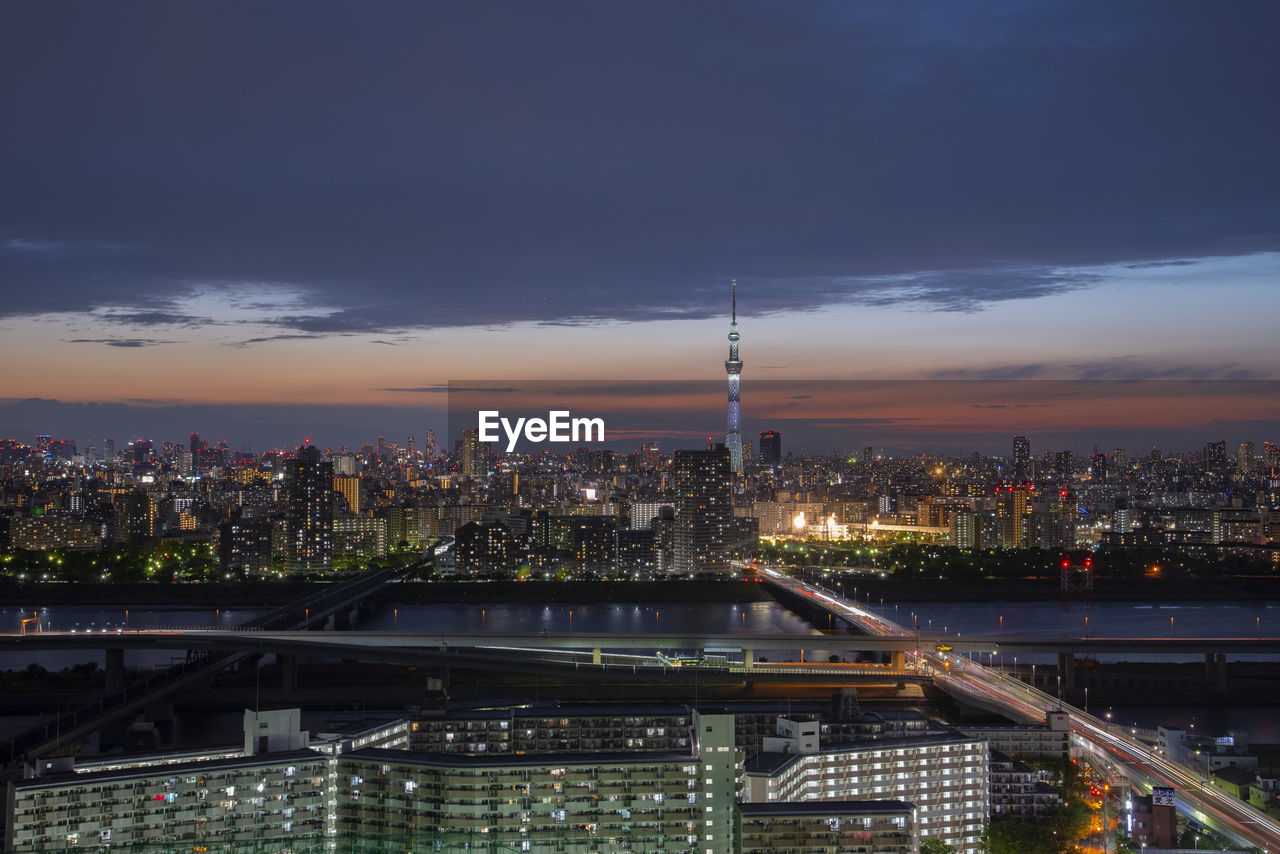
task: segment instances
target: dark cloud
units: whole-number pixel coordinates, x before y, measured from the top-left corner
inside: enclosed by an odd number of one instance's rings
[[[210,321],[195,316],[168,311],[108,311],[94,315],[98,320],[126,325],[139,326],[192,326],[206,323]]]
[[[246,339],[241,341],[233,342],[230,346],[243,347],[254,344],[283,340],[297,340],[318,339],[326,336],[316,333],[284,333],[268,336],[262,336]]]
[[[1070,369],[1078,380],[1136,381],[1155,380],[1178,381],[1242,381],[1275,379],[1260,371],[1232,362],[1196,365],[1188,364],[1165,364],[1143,359],[1129,358],[1118,358],[1093,362],[1070,365]]]
[[[962,312],[1089,287],[1095,280],[1071,268],[1280,250],[1280,113],[1271,104],[1280,61],[1271,36],[1280,28],[1280,5],[1266,0],[1208,3],[1197,0],[999,0],[961,7],[937,3],[599,2],[376,5],[296,0],[269,4],[5,4],[0,11],[0,87],[8,131],[0,137],[0,277],[4,315],[98,311],[123,324],[187,326],[193,295],[269,282],[293,288],[308,305],[284,310],[269,300],[241,300],[287,334],[367,333],[524,320],[563,325],[724,313],[726,279],[739,277],[743,312],[756,314],[846,302]]]
[[[171,344],[176,342],[166,340],[135,338],[103,338],[93,339],[82,338],[78,339],[69,339],[67,343],[95,343],[117,348],[138,348]]]
[[[394,387],[379,389],[382,391],[412,393],[441,394],[456,393],[484,393],[507,394],[520,392],[522,388],[495,386],[494,387],[480,386],[471,387],[467,386],[450,386],[400,387]]]
[[[1064,380],[1134,382],[1152,380],[1208,381],[1275,380],[1273,375],[1233,362],[1223,362],[1197,365],[1125,356],[1090,361],[1059,364],[1035,363],[995,365],[943,369],[933,372],[932,378],[940,380],[978,381],[989,380]]]
[[[932,374],[933,379],[946,380],[1021,380],[1034,379],[1050,372],[1050,366],[1041,363],[995,365],[979,368],[960,368],[940,369]]]

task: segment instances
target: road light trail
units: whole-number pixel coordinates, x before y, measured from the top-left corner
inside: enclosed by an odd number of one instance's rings
[[[1041,721],[1051,709],[1069,710],[1073,734],[1094,749],[1138,769],[1149,783],[1179,790],[1181,807],[1198,821],[1240,843],[1259,847],[1267,854],[1280,851],[1280,822],[1227,794],[1207,786],[1204,779],[1151,750],[1146,744],[1117,730],[1105,722],[1001,672],[958,656],[952,666],[934,651],[916,649],[917,659],[933,669],[935,678],[945,689],[995,704],[1016,716]],[[757,570],[795,594],[817,600],[827,611],[850,621],[869,634],[877,636],[918,637],[917,633],[822,588],[799,580],[766,566]]]

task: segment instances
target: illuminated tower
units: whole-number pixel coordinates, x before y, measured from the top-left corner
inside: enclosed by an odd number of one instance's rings
[[[730,454],[731,473],[739,476],[743,470],[742,447],[740,432],[740,377],[743,363],[739,358],[738,347],[739,335],[736,322],[736,278],[732,283],[732,318],[728,339],[730,344],[729,359],[724,363],[728,377],[728,394],[726,444]]]

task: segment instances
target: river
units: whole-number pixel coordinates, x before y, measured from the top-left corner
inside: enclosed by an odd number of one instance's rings
[[[1089,633],[1101,637],[1146,636],[1215,637],[1275,636],[1280,630],[1280,602],[1135,603],[1100,602],[1087,610],[1078,602],[1066,611],[1056,602],[933,602],[888,604],[872,603],[873,608],[904,625],[911,625],[914,614],[919,616],[921,630],[956,635],[1061,637],[1084,635],[1086,615]],[[537,604],[533,603],[382,605],[358,625],[365,630],[417,632],[510,632],[575,631],[604,633],[767,632],[809,635],[814,629],[802,618],[776,602],[749,603]],[[50,629],[157,628],[169,626],[234,626],[270,610],[263,608],[210,609],[178,605],[131,609],[85,605],[33,606],[0,608],[0,631],[18,632],[22,618],[38,615],[43,626]],[[1253,740],[1280,744],[1280,715],[1272,708],[1115,707],[1114,718],[1150,727],[1160,723],[1191,724],[1215,734],[1234,729],[1247,731]],[[44,651],[30,654],[0,653],[0,670],[19,670],[34,662],[52,671],[89,661],[104,662],[103,652]],[[167,666],[178,652],[129,652],[128,665],[135,667]],[[773,653],[782,660],[798,651]],[[826,654],[810,647],[811,656]]]

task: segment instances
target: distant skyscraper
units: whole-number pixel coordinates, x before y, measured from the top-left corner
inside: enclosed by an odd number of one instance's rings
[[[736,278],[732,283],[732,318],[728,339],[730,344],[729,358],[725,363],[728,379],[728,393],[726,443],[730,456],[730,466],[733,474],[742,474],[743,468],[740,428],[740,377],[743,364],[739,357],[739,336],[736,323]]]
[[[153,444],[152,440],[138,438],[131,442],[132,462],[138,465],[143,465],[151,462],[153,448]]]
[[[1108,478],[1108,462],[1106,454],[1095,450],[1091,458],[1090,470],[1093,480],[1099,482],[1105,482]]]
[[[115,462],[116,458],[116,453],[115,440],[112,438],[104,438],[105,459],[109,463]]]
[[[1073,454],[1070,450],[1053,452],[1054,469],[1057,479],[1063,483],[1069,483],[1073,477],[1074,469],[1074,461]]]
[[[1127,452],[1122,448],[1115,448],[1111,453],[1109,470],[1112,474],[1114,480],[1122,484],[1128,475],[1131,465]]]
[[[781,434],[777,431],[760,431],[759,438],[759,462],[761,469],[777,470],[781,463]]]
[[[190,437],[191,469],[193,474],[202,471],[206,461],[206,456],[204,452],[208,443],[201,439],[199,432],[191,432]]]
[[[1003,548],[1017,549],[1026,545],[1026,526],[1029,509],[1028,504],[1028,493],[1025,487],[1016,487],[1004,490],[998,490],[996,494],[997,504],[997,516],[1000,521],[1001,531],[1001,544]]]
[[[1208,473],[1221,475],[1226,473],[1227,463],[1226,440],[1220,440],[1216,442],[1207,442],[1204,451],[1204,470]]]
[[[333,545],[333,464],[323,459],[318,448],[307,445],[299,448],[296,457],[286,462],[287,505],[286,510],[286,531],[288,538],[288,556],[290,568],[296,571],[313,571],[330,569],[332,565]]]
[[[1256,468],[1255,445],[1253,441],[1245,441],[1238,444],[1236,459],[1236,465],[1237,475],[1242,478],[1252,474]]]
[[[361,515],[363,510],[361,497],[361,479],[357,476],[334,473],[333,485],[335,493],[342,496],[350,513],[356,515]]]
[[[1025,483],[1031,481],[1031,442],[1026,436],[1013,436],[1012,480],[1019,483]]]
[[[483,462],[483,453],[484,447],[478,437],[478,430],[463,430],[461,454],[461,464],[462,474],[467,477],[477,477],[482,474]]]

